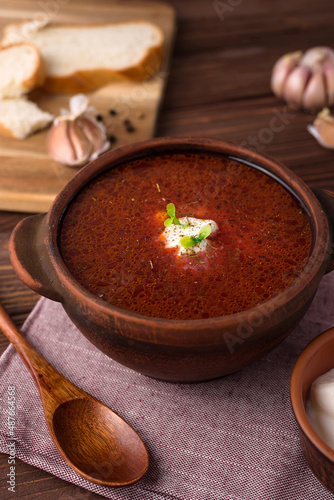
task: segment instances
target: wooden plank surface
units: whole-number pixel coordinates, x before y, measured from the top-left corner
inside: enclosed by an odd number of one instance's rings
[[[165,3],[140,1],[134,3],[122,2],[108,3],[101,0],[83,4],[81,9],[72,2],[59,2],[52,0],[48,2],[41,2],[21,0],[9,0],[0,2],[0,33],[8,23],[33,20],[48,17],[52,23],[66,23],[73,24],[141,19],[150,21],[158,25],[163,31],[165,39],[164,58],[161,68],[145,81],[138,83],[123,79],[86,94],[98,113],[103,116],[108,136],[117,139],[111,146],[116,147],[135,141],[147,139],[154,135],[157,116],[163,97],[166,82],[174,35],[175,17],[173,9]],[[0,210],[14,210],[26,212],[46,212],[56,195],[78,169],[64,166],[52,160],[47,153],[46,144],[48,130],[43,130],[22,141],[0,136]],[[41,108],[57,116],[62,108],[68,109],[68,105],[70,94],[54,94],[36,90],[30,94],[30,99],[37,103]],[[125,120],[130,120],[133,129],[130,133],[125,125]],[[110,110],[118,112],[115,116],[111,116]]]
[[[165,96],[157,123],[156,135],[163,136],[203,135],[232,140],[237,143],[258,140],[258,147],[264,152],[283,162],[294,171],[309,185],[323,187],[334,190],[334,152],[321,148],[305,129],[313,117],[303,113],[291,113],[284,104],[271,94],[269,86],[270,71],[275,60],[283,53],[318,45],[333,45],[334,7],[333,0],[300,0],[282,1],[244,0],[238,3],[225,0],[219,5],[237,5],[221,19],[214,6],[219,4],[203,0],[170,0],[177,13],[177,39]],[[13,498],[46,500],[97,499],[101,497],[58,479],[45,472],[18,461],[16,465],[17,479],[17,493],[12,494],[6,490],[7,456],[3,454],[0,458],[0,498],[5,500]],[[38,295],[28,289],[18,280],[9,263],[7,248],[10,232],[23,215],[15,212],[0,212],[0,301],[4,303],[19,326],[38,299]],[[287,125],[266,144],[259,140],[262,130],[269,127],[271,119],[277,111],[286,117]],[[87,10],[91,4],[91,0],[70,0],[67,8]],[[0,353],[9,344],[0,333]],[[114,2],[105,0],[104,7],[107,11]],[[40,10],[39,1],[35,1],[36,11]],[[291,500],[280,496],[276,500]],[[51,0],[52,5],[57,5],[56,0]],[[290,113],[289,118],[283,113]],[[11,1],[7,5],[10,10]]]

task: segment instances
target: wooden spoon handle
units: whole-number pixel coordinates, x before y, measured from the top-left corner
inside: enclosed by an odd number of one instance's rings
[[[82,396],[83,392],[66,379],[41,356],[26,339],[19,330],[14,323],[2,305],[0,303],[0,329],[13,345],[25,363],[31,374],[39,390],[44,406],[51,410],[60,404],[73,398]]]
[[[38,380],[38,376],[43,365],[45,361],[34,349],[31,345],[22,334],[16,326],[2,305],[0,303],[0,328],[5,335],[8,339],[14,346],[17,351],[25,363],[37,383]]]

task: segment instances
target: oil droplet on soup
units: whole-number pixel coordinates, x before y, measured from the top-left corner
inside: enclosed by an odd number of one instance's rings
[[[70,272],[84,288],[109,303],[124,309],[147,316],[174,319],[198,319],[223,316],[251,308],[279,294],[293,283],[306,265],[311,247],[312,235],[309,219],[298,200],[276,181],[258,170],[223,157],[195,154],[168,154],[135,160],[104,173],[94,180],[75,197],[64,216],[60,234],[60,248],[63,259]],[[179,257],[175,248],[167,248],[161,237],[168,203],[174,203],[179,217],[191,217],[215,221],[219,229],[205,251]]]

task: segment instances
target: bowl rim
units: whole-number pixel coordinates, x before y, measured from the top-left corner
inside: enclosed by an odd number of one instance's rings
[[[314,447],[320,451],[328,460],[334,463],[334,451],[318,434],[312,425],[307,415],[306,408],[303,400],[302,387],[302,375],[310,360],[314,355],[326,347],[327,343],[334,338],[334,327],[331,327],[314,338],[303,350],[297,359],[292,371],[290,382],[290,398],[293,411],[297,422],[306,437],[310,440]],[[334,367],[334,360],[333,362],[333,369]]]
[[[142,327],[153,321],[161,328],[168,328],[176,333],[180,330],[191,332],[196,328],[197,331],[213,331],[219,326],[227,330],[237,322],[242,323],[248,323],[251,315],[257,314],[268,315],[268,305],[270,310],[276,310],[287,303],[294,300],[299,295],[301,290],[316,279],[320,271],[322,276],[325,272],[329,243],[329,228],[327,219],[319,202],[311,190],[296,174],[281,163],[264,153],[250,150],[231,142],[205,137],[162,137],[129,144],[112,150],[97,158],[78,171],[59,193],[52,204],[50,209],[46,216],[46,238],[48,243],[51,265],[57,270],[57,274],[61,281],[65,280],[71,297],[79,296],[85,305],[86,311],[88,305],[93,303],[96,311],[104,318],[111,314],[119,321],[131,321]],[[235,314],[205,319],[177,320],[145,316],[122,309],[112,305],[95,296],[76,281],[67,268],[61,256],[58,245],[58,233],[61,219],[66,208],[80,189],[92,179],[110,168],[111,164],[121,164],[132,159],[149,154],[180,150],[223,154],[251,162],[264,168],[264,169],[289,176],[288,184],[291,190],[309,211],[311,206],[314,212],[314,217],[309,215],[312,221],[317,249],[315,244],[306,266],[294,283],[278,295],[252,308]]]

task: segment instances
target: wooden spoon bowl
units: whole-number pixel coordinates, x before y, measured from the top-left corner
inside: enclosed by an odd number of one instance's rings
[[[73,384],[52,367],[42,356],[37,353],[16,327],[2,306],[0,304],[0,329],[13,344],[28,368],[34,379],[39,391],[43,404],[46,420],[51,437],[61,455],[71,468],[83,477],[91,482],[106,486],[122,486],[130,484],[140,479],[146,472],[149,461],[146,447],[134,429],[112,410],[95,398]]]
[[[74,469],[91,477],[96,481],[107,480],[116,485],[128,483],[139,478],[147,467],[147,455],[139,437],[135,432],[129,432],[129,425],[108,408],[97,401],[86,398],[72,399],[58,406],[53,415],[53,430],[59,446],[70,460]],[[94,434],[94,438],[92,441],[92,429]]]

